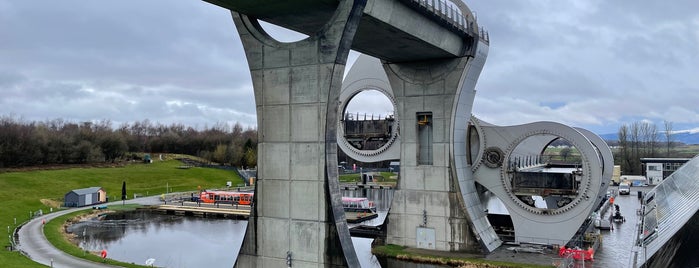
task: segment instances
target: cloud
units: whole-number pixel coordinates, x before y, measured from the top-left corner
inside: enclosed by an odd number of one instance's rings
[[[239,121],[248,126],[255,126],[256,120],[250,117],[255,111],[251,80],[243,50],[229,13],[224,9],[202,2],[192,1],[175,3],[168,1],[113,1],[95,2],[70,0],[59,2],[22,1],[4,2],[0,7],[0,17],[7,27],[0,27],[0,63],[0,90],[7,96],[0,101],[3,107],[0,113],[17,113],[31,120],[41,120],[48,117],[54,117],[80,121],[88,121],[109,118],[114,121],[131,122],[147,118],[165,123],[178,123],[208,125],[221,121]],[[169,102],[190,103],[189,109],[165,109]],[[205,113],[215,111],[216,118]]]
[[[15,114],[29,120],[56,118],[78,121],[110,119],[114,122],[131,122],[149,119],[153,122],[208,126],[221,122],[239,121],[247,127],[257,124],[252,85],[245,54],[229,12],[222,8],[202,1],[132,0],[94,2],[82,0],[48,1],[26,0],[0,2],[0,107],[0,115]],[[554,121],[587,128],[599,133],[614,133],[619,125],[645,119],[661,124],[663,120],[670,120],[689,129],[699,125],[699,76],[699,2],[688,0],[674,1],[672,5],[661,2],[604,1],[600,0],[563,2],[550,0],[522,1],[466,1],[477,16],[479,25],[487,29],[491,40],[488,59],[478,82],[474,113],[485,120],[498,125],[520,124],[535,121]],[[367,113],[385,114],[387,110],[373,96],[359,101]],[[271,33],[281,39],[298,38],[287,32],[269,28]]]
[[[580,1],[560,3],[556,1],[520,1],[515,5],[477,1],[467,3],[474,10],[478,11],[479,24],[488,28],[491,41],[487,62],[478,82],[474,114],[491,119],[491,123],[500,124],[522,123],[527,120],[551,120],[589,128],[597,132],[614,131],[619,124],[645,117],[659,125],[664,120],[699,124],[699,109],[694,103],[699,97],[699,79],[695,74],[699,67],[699,47],[697,25],[699,14],[691,10],[698,10],[699,4],[693,1],[682,1],[668,5],[653,3],[648,5],[621,1]],[[550,107],[551,102],[559,104]]]

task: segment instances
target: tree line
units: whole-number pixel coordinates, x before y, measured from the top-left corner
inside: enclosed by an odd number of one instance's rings
[[[615,164],[620,165],[622,174],[642,174],[640,158],[661,157],[670,157],[672,148],[674,144],[672,137],[672,122],[664,121],[664,128],[662,132],[658,130],[657,124],[644,121],[638,121],[630,124],[625,124],[620,127],[618,133],[618,150],[615,151]]]
[[[71,122],[61,119],[56,119],[39,122],[35,121],[28,122],[9,116],[1,116],[0,121],[0,168],[58,164],[76,164],[119,161],[137,159],[137,152],[187,154],[201,157],[209,161],[229,165],[255,167],[257,158],[257,130],[253,128],[244,129],[240,123],[236,123],[232,126],[224,123],[219,123],[201,130],[179,124],[166,125],[145,120],[138,122],[122,124],[115,128],[109,119],[96,122]]]

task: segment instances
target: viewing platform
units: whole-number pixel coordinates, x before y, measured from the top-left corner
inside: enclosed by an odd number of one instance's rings
[[[348,190],[367,189],[391,189],[394,187],[390,185],[385,185],[370,183],[365,184],[357,183],[344,183],[340,185],[340,189]]]
[[[373,219],[378,217],[378,213],[368,212],[345,212],[347,222],[350,223],[359,223],[368,220]]]
[[[242,218],[247,219],[250,214],[250,206],[232,206],[229,204],[224,205],[202,204],[198,204],[194,202],[185,202],[181,205],[160,205],[155,208],[168,214],[201,216],[204,217],[223,217]]]

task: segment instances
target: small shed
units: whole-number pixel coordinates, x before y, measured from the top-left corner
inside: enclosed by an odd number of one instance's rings
[[[398,161],[393,161],[389,163],[389,167],[390,171],[395,173],[399,173],[400,169],[400,162]]]
[[[106,203],[107,197],[106,193],[102,187],[89,187],[91,188],[76,189],[69,192],[64,196],[64,207],[79,207],[102,203]]]

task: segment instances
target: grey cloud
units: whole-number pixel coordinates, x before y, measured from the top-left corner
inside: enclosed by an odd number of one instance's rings
[[[132,122],[149,118],[152,122],[179,123],[201,127],[219,122],[239,121],[248,126],[256,124],[252,85],[243,49],[228,11],[202,1],[133,0],[115,1],[50,1],[0,1],[0,91],[7,96],[0,99],[0,114],[17,114],[32,120],[61,117],[68,120],[88,120],[110,119],[115,122]],[[477,15],[479,24],[488,30],[491,40],[489,56],[478,83],[474,113],[495,124],[523,123],[540,120],[558,121],[606,132],[629,120],[648,119],[658,121],[665,119],[698,125],[699,78],[695,75],[699,67],[699,1],[683,0],[671,3],[646,1],[586,1],[570,2],[530,0],[526,1],[476,1],[465,2]],[[367,98],[361,102],[366,113],[383,113],[375,98]],[[180,102],[181,106],[167,105]]]

